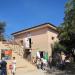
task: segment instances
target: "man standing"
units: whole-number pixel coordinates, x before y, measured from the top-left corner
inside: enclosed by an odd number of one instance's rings
[[[1,75],[1,59],[0,61],[0,75]]]
[[[1,75],[7,75],[7,63],[4,58],[2,58],[1,65]]]
[[[52,56],[49,56],[48,63],[49,69],[52,69]]]

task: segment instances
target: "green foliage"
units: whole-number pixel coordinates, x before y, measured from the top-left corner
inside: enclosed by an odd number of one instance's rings
[[[4,36],[5,26],[6,26],[5,22],[0,22],[0,41],[4,40]]]
[[[55,52],[59,52],[60,53],[62,51],[66,51],[66,47],[62,45],[58,42],[55,42],[53,46],[52,44],[52,51]]]
[[[59,38],[59,42],[54,44],[54,46],[52,46],[53,52],[53,53],[58,52],[64,51],[69,54],[73,54],[72,55],[74,59],[75,62],[75,56],[74,52],[75,48],[75,0],[68,0],[68,1],[65,6],[65,14],[64,21],[58,28],[59,33],[58,38]]]
[[[75,0],[68,0],[68,1],[65,6],[65,14],[64,21],[59,28],[59,36],[58,36],[60,40],[60,43],[65,46],[66,46],[67,49],[70,49],[75,48]]]

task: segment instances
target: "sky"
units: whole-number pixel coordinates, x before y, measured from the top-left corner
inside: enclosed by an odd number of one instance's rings
[[[3,20],[6,24],[5,33],[6,36],[10,36],[13,32],[20,31],[20,30],[32,27],[38,25],[45,23],[51,23],[56,26],[58,26],[63,22],[64,14],[64,10],[66,9],[64,9],[66,1],[67,0],[0,0],[0,19],[1,23]]]

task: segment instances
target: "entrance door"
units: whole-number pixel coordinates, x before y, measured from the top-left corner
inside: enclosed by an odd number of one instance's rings
[[[43,58],[43,51],[40,51],[40,57]]]
[[[31,54],[30,49],[26,49],[25,48],[23,57],[29,61],[31,60]]]

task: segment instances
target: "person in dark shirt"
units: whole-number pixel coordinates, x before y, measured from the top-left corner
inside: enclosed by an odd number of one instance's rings
[[[5,58],[2,58],[1,65],[1,75],[7,75],[7,62],[3,59]]]
[[[1,69],[1,59],[0,61],[0,71]]]

